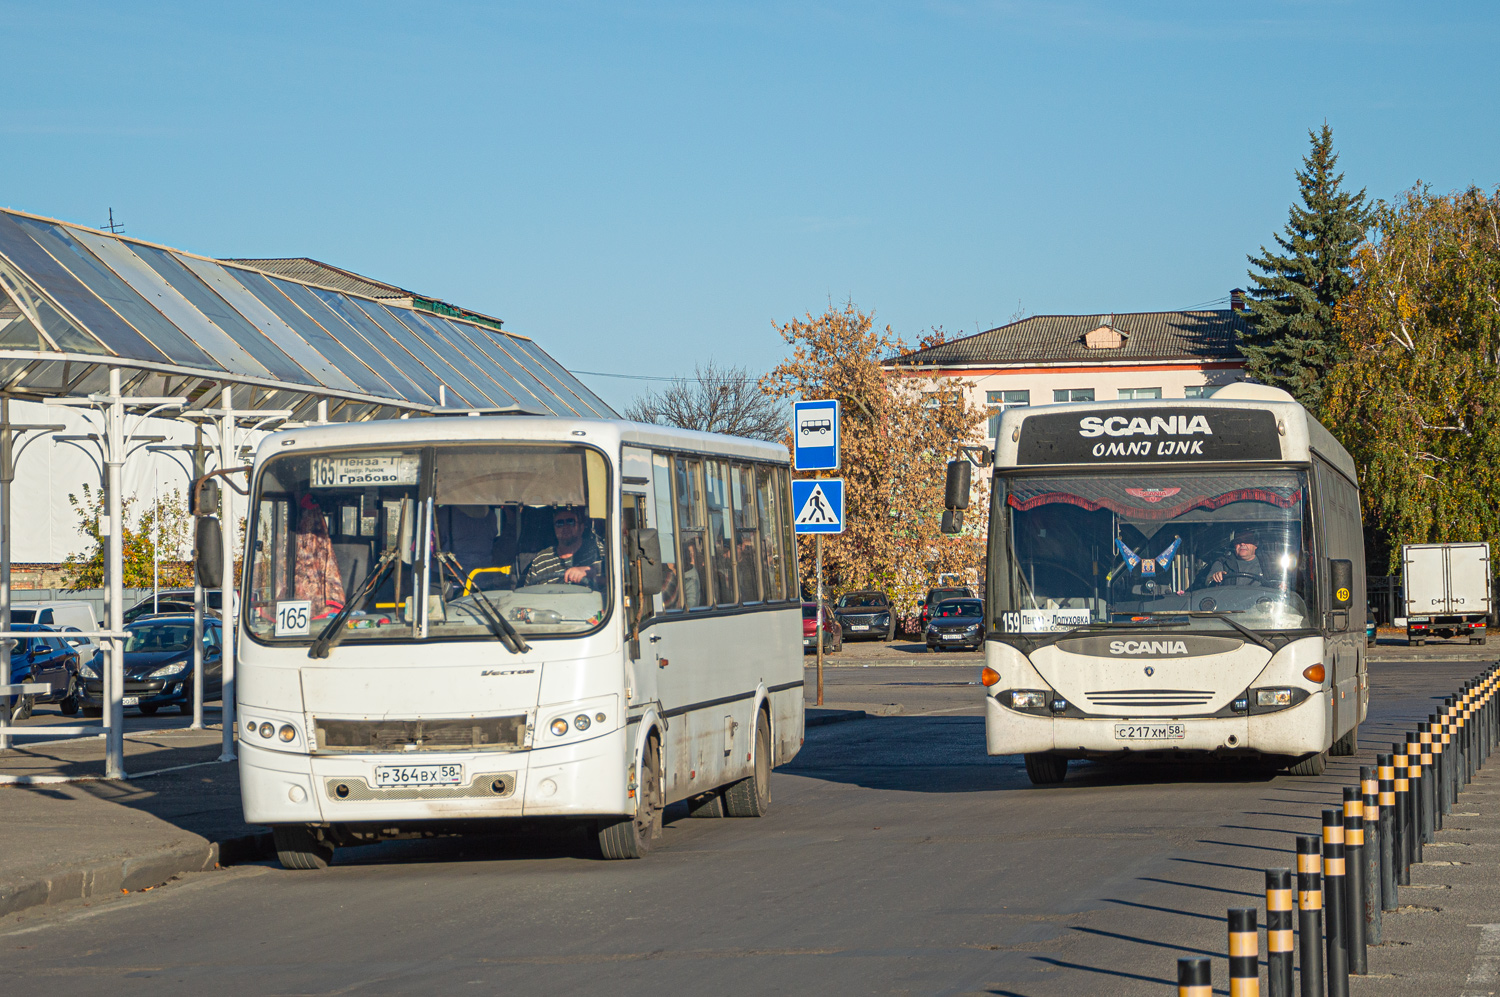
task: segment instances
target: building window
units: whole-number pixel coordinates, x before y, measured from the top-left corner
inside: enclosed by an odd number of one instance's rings
[[[1080,402],[1090,402],[1095,401],[1095,392],[1093,388],[1080,389],[1053,389],[1053,403]]]
[[[1124,388],[1118,389],[1118,396],[1120,400],[1143,399],[1161,399],[1163,390],[1159,387],[1150,387],[1148,388]]]
[[[1184,389],[1184,398],[1208,398],[1212,396],[1219,386],[1204,385],[1199,386],[1189,386]]]
[[[998,432],[1000,417],[1005,410],[1013,408],[1026,407],[1030,404],[1030,390],[1009,390],[1005,391],[986,391],[986,407],[991,413],[988,423],[988,436],[993,439]]]

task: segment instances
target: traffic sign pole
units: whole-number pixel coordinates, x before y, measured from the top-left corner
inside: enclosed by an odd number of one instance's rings
[[[816,583],[815,598],[817,680],[816,705],[820,707],[823,705],[824,627],[822,612],[823,605],[822,544],[822,534],[816,534],[815,540]]]

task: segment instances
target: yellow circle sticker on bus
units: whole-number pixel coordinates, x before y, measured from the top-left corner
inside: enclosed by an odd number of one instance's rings
[[[1336,599],[1341,602],[1349,601],[1351,597],[1351,593],[1349,589],[1345,587],[1341,587],[1335,591]]]

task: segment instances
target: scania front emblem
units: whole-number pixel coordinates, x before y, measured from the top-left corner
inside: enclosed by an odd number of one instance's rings
[[[1144,670],[1145,675],[1149,677],[1154,675],[1154,668],[1151,666],[1146,666]]]

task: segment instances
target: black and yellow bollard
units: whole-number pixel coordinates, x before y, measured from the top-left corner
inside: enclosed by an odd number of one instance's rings
[[[1209,958],[1195,957],[1193,958],[1178,958],[1178,989],[1179,997],[1212,997],[1211,964]]]
[[[1435,750],[1442,775],[1440,782],[1441,788],[1439,804],[1439,813],[1444,816],[1450,814],[1456,794],[1455,763],[1456,757],[1452,749],[1452,719],[1451,715],[1453,698],[1448,696],[1444,702],[1439,714],[1432,715],[1436,725],[1435,738]]]
[[[1364,832],[1364,843],[1362,868],[1364,880],[1364,932],[1366,946],[1380,945],[1382,937],[1381,853],[1383,846],[1381,827],[1381,808],[1379,804],[1379,786],[1373,767],[1361,766],[1362,821]]]
[[[1432,770],[1432,750],[1430,725],[1424,722],[1418,724],[1417,739],[1419,777],[1418,782],[1418,795],[1419,841],[1424,845],[1432,842],[1435,830],[1432,787],[1434,780]]]
[[[1296,837],[1297,873],[1298,928],[1300,959],[1300,997],[1324,997],[1322,939],[1323,902],[1320,839],[1315,835],[1304,835]]]
[[[1323,874],[1326,917],[1325,958],[1328,997],[1348,997],[1347,904],[1343,815],[1340,809],[1325,809],[1322,813]]]
[[[1379,815],[1380,852],[1379,856],[1381,908],[1385,911],[1393,911],[1398,907],[1397,872],[1398,852],[1395,777],[1396,770],[1392,753],[1377,754],[1377,775]]]
[[[1229,908],[1228,912],[1229,992],[1231,997],[1259,997],[1259,962],[1257,912],[1255,908]]]
[[[1291,870],[1284,868],[1265,869],[1267,964],[1267,990],[1269,997],[1292,997],[1294,966],[1294,923]]]
[[[1449,801],[1448,767],[1443,740],[1445,736],[1442,722],[1439,714],[1430,714],[1428,720],[1428,730],[1430,737],[1430,752],[1432,756],[1432,770],[1435,777],[1432,781],[1433,825],[1434,832],[1444,826],[1443,816],[1448,813],[1450,808]]]
[[[1409,873],[1411,861],[1411,801],[1407,746],[1401,742],[1393,742],[1392,746],[1396,807],[1395,836],[1395,872],[1397,885],[1410,885]]]
[[[1364,856],[1363,799],[1359,787],[1345,787],[1343,809],[1345,869],[1344,887],[1345,895],[1345,940],[1350,975],[1366,975],[1367,969],[1365,937],[1363,860]]]

